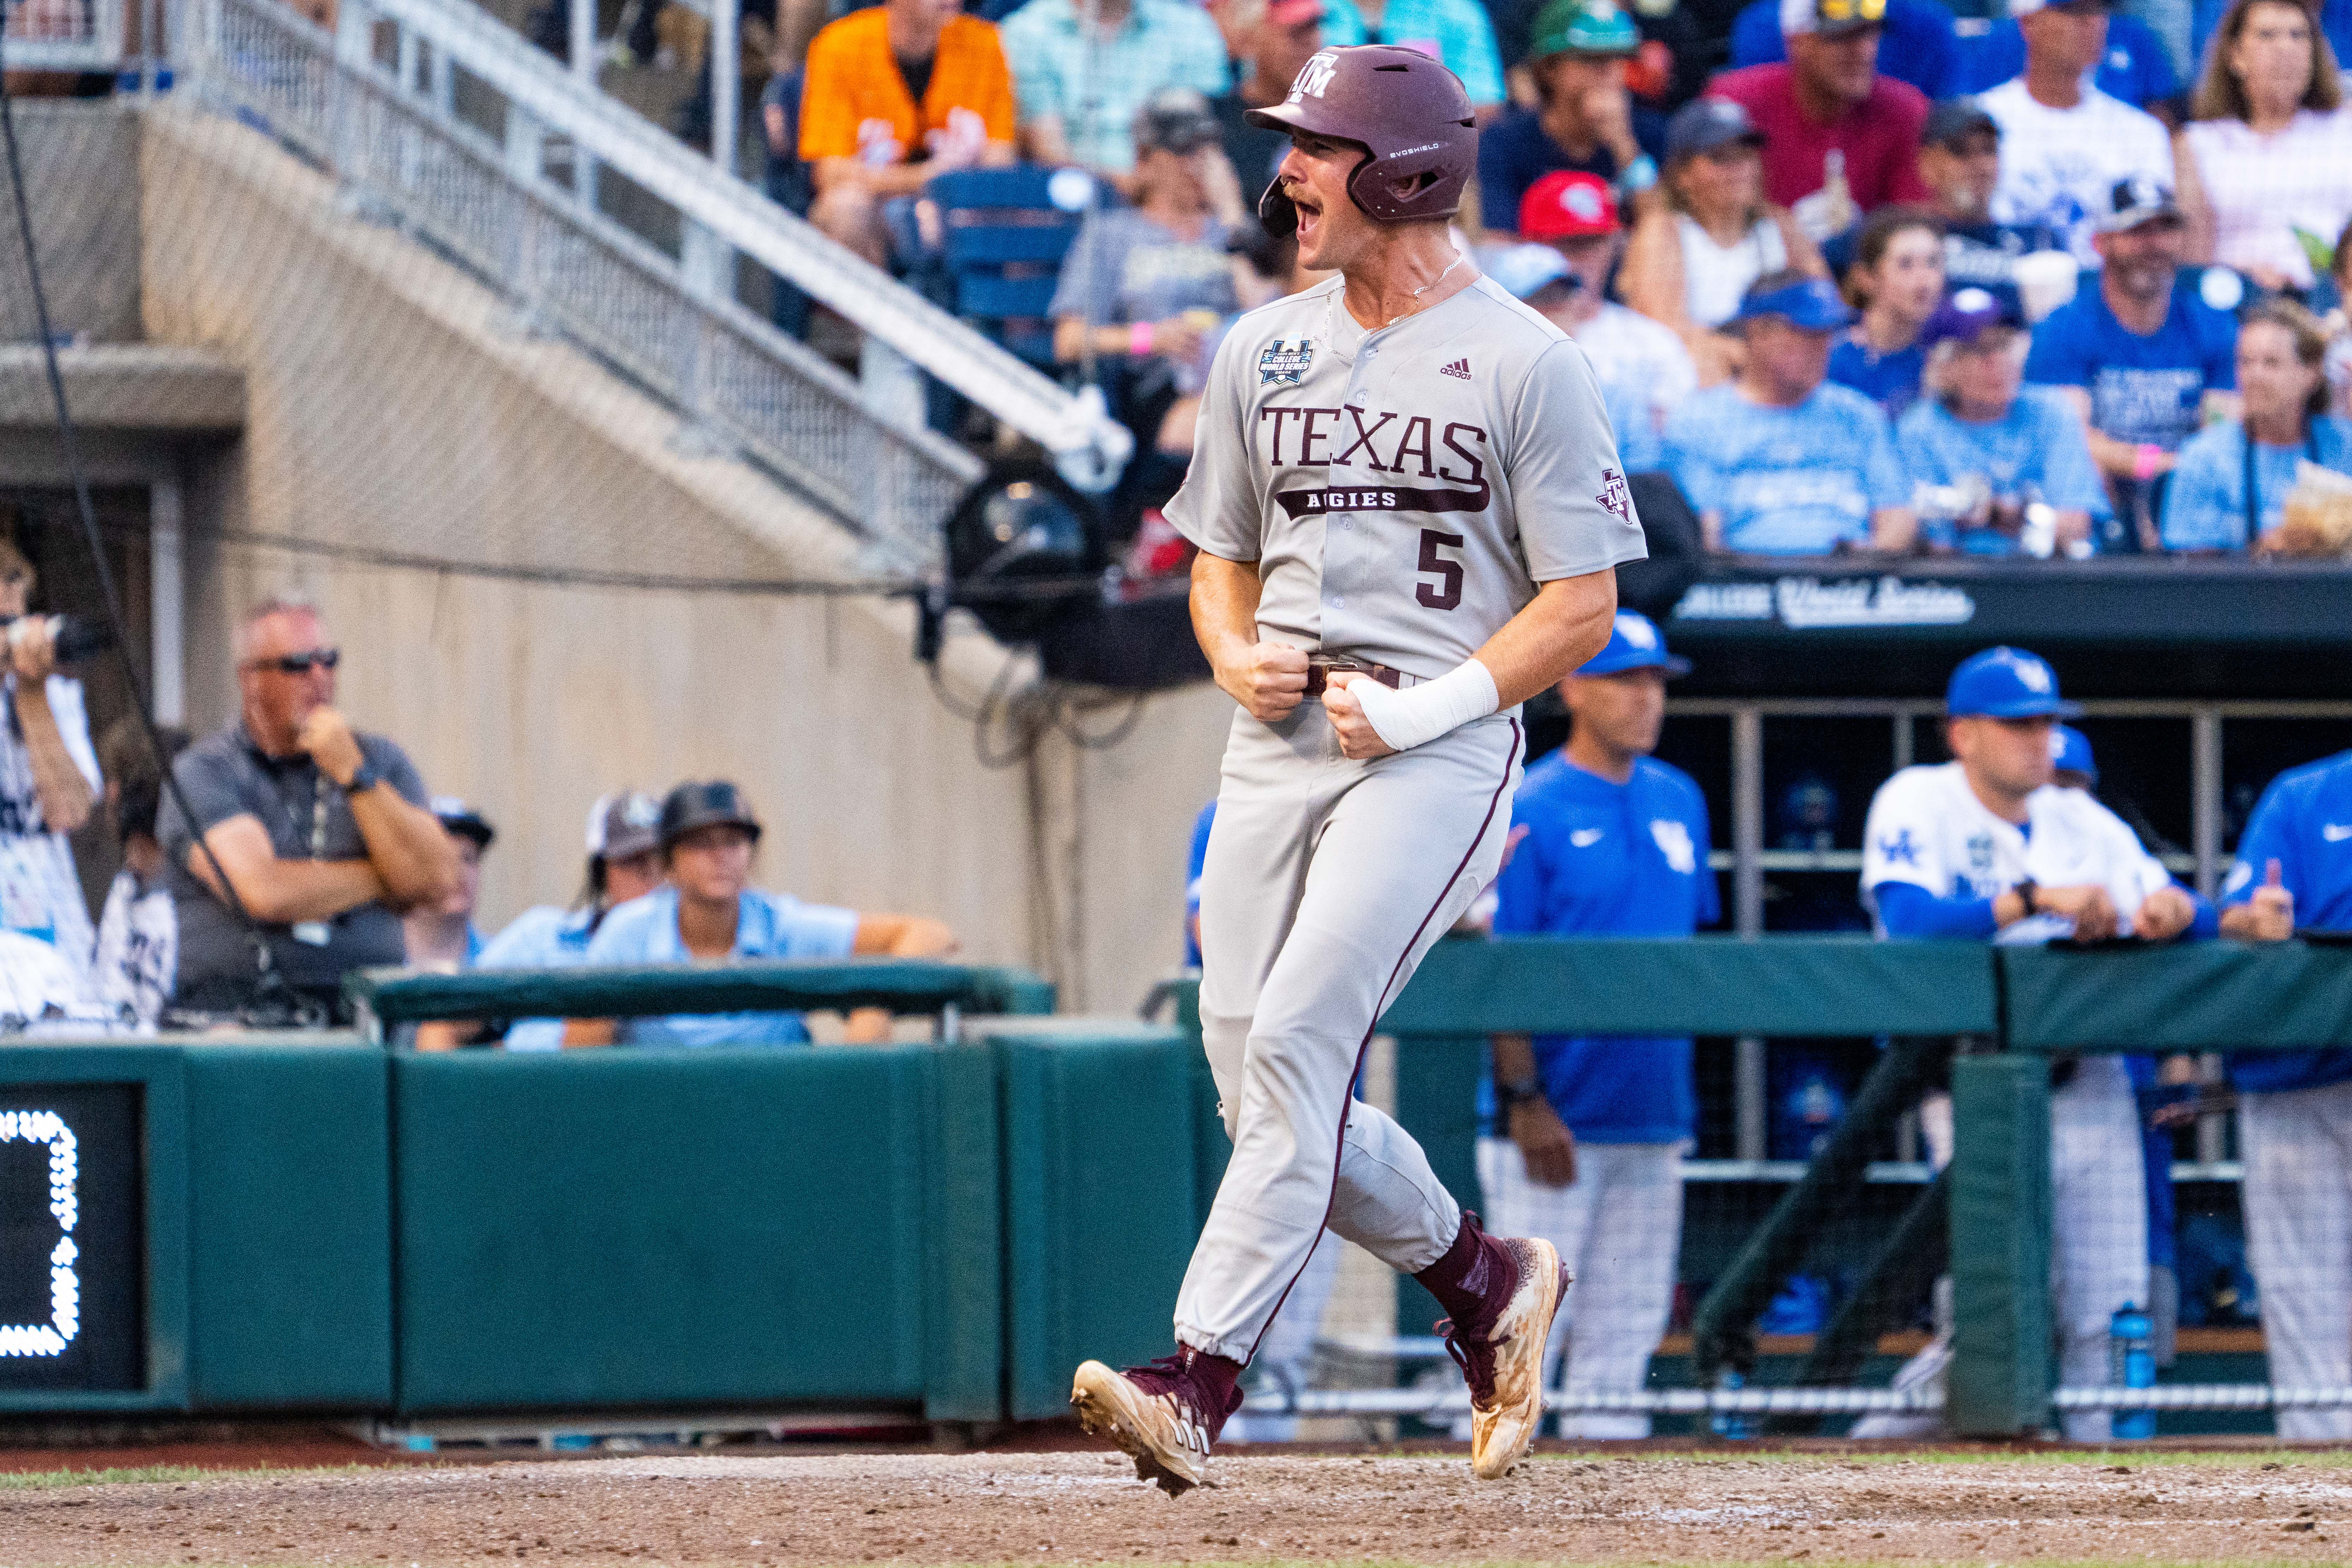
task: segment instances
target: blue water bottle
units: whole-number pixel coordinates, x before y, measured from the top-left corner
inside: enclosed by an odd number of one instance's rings
[[[2112,1315],[2110,1333],[2110,1386],[2147,1389],[2155,1384],[2155,1364],[2151,1344],[2152,1326],[2148,1314],[2128,1302]],[[2157,1414],[2152,1408],[2115,1411],[2111,1424],[2112,1436],[2117,1440],[2146,1440],[2156,1436]]]
[[[1719,1411],[1713,1415],[1709,1425],[1717,1437],[1733,1440],[1751,1439],[1756,1434],[1759,1421],[1744,1412]],[[1745,1379],[1738,1370],[1726,1369],[1720,1375],[1717,1387],[1728,1391],[1739,1390],[1744,1386]]]

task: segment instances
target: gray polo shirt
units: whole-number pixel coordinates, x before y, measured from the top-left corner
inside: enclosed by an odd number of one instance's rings
[[[275,854],[282,859],[363,859],[366,847],[343,792],[306,756],[270,758],[259,751],[240,720],[187,748],[173,763],[173,774],[197,821],[194,830],[168,791],[160,805],[157,837],[164,848],[179,929],[177,995],[198,1006],[224,1005],[216,997],[218,984],[242,987],[256,973],[250,944],[236,914],[186,869],[189,853],[199,835],[235,816],[249,814],[264,825]],[[372,902],[311,926],[263,925],[276,965],[294,987],[332,989],[352,969],[404,963],[404,930],[398,914]],[[357,734],[365,761],[404,798],[423,807],[428,791],[415,766],[395,743],[378,735]]]

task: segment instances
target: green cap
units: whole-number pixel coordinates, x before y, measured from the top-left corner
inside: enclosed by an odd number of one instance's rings
[[[1629,56],[1636,52],[1642,39],[1633,23],[1612,0],[1548,0],[1534,21],[1529,58],[1537,61],[1563,53],[1604,56]]]

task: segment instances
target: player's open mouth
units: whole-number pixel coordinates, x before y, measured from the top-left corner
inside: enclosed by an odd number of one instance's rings
[[[1320,205],[1294,187],[1293,200],[1298,215],[1297,233],[1302,243],[1319,222]]]

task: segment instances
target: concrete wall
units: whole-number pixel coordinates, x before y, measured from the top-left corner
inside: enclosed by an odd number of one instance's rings
[[[742,782],[771,819],[761,880],[814,900],[940,914],[961,931],[973,957],[1037,964],[1064,984],[1066,1006],[1123,1010],[1177,960],[1184,849],[1192,816],[1212,791],[1229,703],[1208,688],[1155,699],[1122,745],[1094,752],[1049,735],[1027,764],[992,772],[976,762],[971,727],[941,706],[910,656],[911,614],[899,603],[651,591],[508,580],[354,558],[382,552],[470,561],[765,579],[856,575],[854,538],[738,463],[678,455],[670,415],[561,343],[517,335],[502,302],[402,237],[342,216],[330,184],[248,130],[183,107],[149,111],[142,151],[144,325],[156,341],[216,348],[245,372],[248,420],[244,438],[190,472],[190,719],[209,727],[234,709],[227,637],[237,606],[291,588],[317,601],[346,653],[341,700],[356,721],[408,746],[436,790],[466,795],[499,826],[484,881],[486,926],[538,901],[568,900],[580,878],[582,821],[599,792],[720,773]],[[976,696],[1004,657],[983,638],[951,639],[946,679]]]
[[[13,104],[37,247],[54,331],[100,342],[128,342],[140,336],[138,201],[138,120],[133,109],[110,102],[26,99]],[[14,214],[0,229],[0,342],[29,342],[39,336]]]

